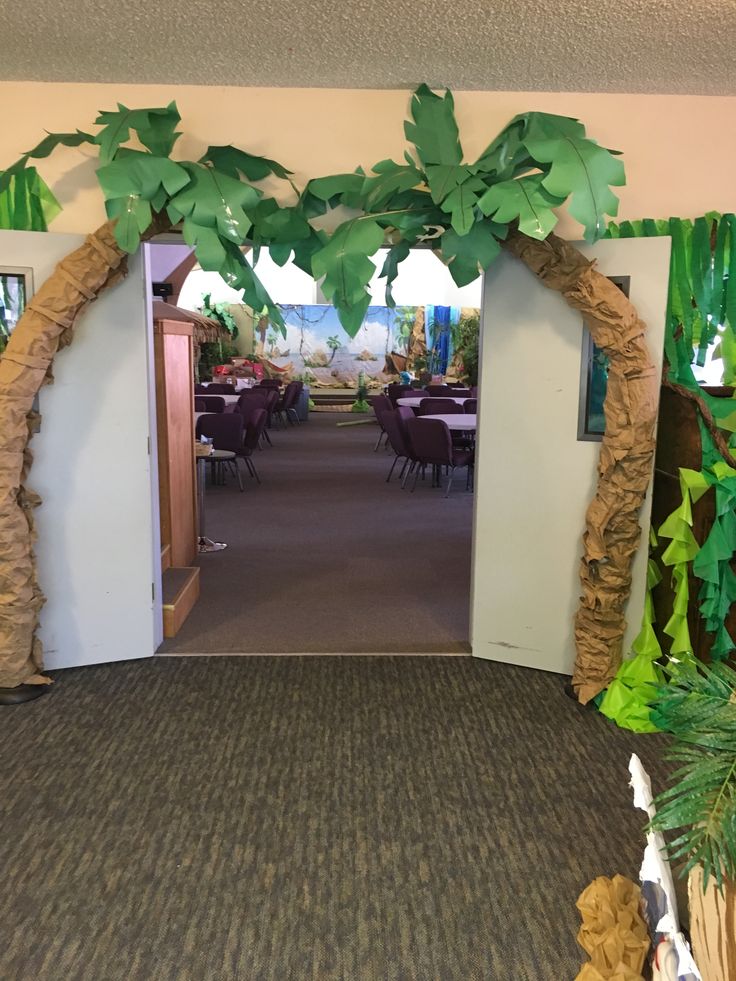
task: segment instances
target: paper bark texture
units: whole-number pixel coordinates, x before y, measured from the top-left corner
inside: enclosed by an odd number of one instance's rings
[[[583,920],[576,940],[591,958],[590,963],[583,966],[575,981],[642,981],[642,971],[650,943],[647,928],[639,912],[640,890],[632,881],[618,874],[611,879],[602,876],[595,879],[581,894],[576,904]]]
[[[33,509],[41,503],[38,495],[24,485],[33,459],[28,443],[37,426],[38,416],[33,410],[33,400],[44,382],[50,379],[53,359],[59,347],[69,343],[76,319],[102,289],[117,279],[125,270],[125,255],[115,241],[111,221],[87,237],[82,246],[63,259],[30,301],[15,328],[0,361],[0,687],[48,683],[49,679],[42,675],[42,653],[40,641],[35,635],[39,614],[44,598],[38,584],[32,547],[34,536]]]
[[[580,312],[595,344],[604,351],[610,361],[605,406],[605,434],[601,444],[596,492],[586,512],[580,575],[582,593],[575,619],[576,658],[572,684],[580,701],[586,703],[611,683],[621,662],[625,626],[624,609],[630,593],[632,564],[640,539],[639,515],[650,481],[654,450],[659,387],[659,377],[645,344],[646,326],[627,297],[571,244],[553,235],[540,242],[516,232],[504,244],[506,249],[526,264],[546,286],[561,293],[569,305]]]
[[[703,867],[695,866],[690,873],[688,880],[688,890],[691,938],[694,958],[704,981],[732,981],[736,976],[736,886],[727,880],[724,884],[723,891],[719,893],[714,877],[710,878],[704,894],[703,889]]]

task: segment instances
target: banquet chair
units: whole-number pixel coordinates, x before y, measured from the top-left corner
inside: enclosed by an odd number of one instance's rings
[[[251,475],[255,478],[258,484],[262,483],[259,476],[252,458],[254,450],[258,448],[266,428],[268,417],[266,409],[262,408],[256,410],[251,417],[246,428],[245,435],[242,446],[241,455],[245,462]]]
[[[398,477],[402,482],[406,471],[411,462],[412,455],[405,431],[397,410],[386,409],[380,413],[379,420],[387,437],[388,444],[394,450],[395,456],[385,482],[390,482],[396,465],[400,459],[404,460]]]
[[[203,459],[215,466],[215,475],[222,467],[223,463],[227,463],[235,472],[241,493],[244,490],[238,460],[244,456],[243,449],[243,432],[244,428],[243,417],[237,412],[232,413],[212,414],[201,416],[197,421],[195,430],[197,438],[204,436],[211,439],[215,449],[230,451],[236,455],[234,461],[222,461]]]
[[[380,428],[379,436],[374,447],[374,452],[378,450],[382,440],[385,435],[389,443],[387,435],[382,422],[382,414],[388,411],[392,411],[393,407],[391,402],[387,395],[377,395],[372,397],[372,408],[376,419]]]
[[[457,402],[450,398],[433,397],[422,399],[417,412],[419,416],[432,415],[461,414],[463,411],[462,404]]]
[[[224,399],[220,396],[201,396],[197,395],[195,399],[195,411],[200,411],[217,414],[225,412],[226,404]],[[204,407],[198,409],[198,404]]]
[[[453,446],[451,435],[446,423],[441,420],[416,418],[406,422],[412,450],[418,464],[414,469],[414,481],[412,487],[412,493],[415,488],[420,470],[423,471],[426,466],[431,465],[433,474],[433,485],[439,486],[441,467],[447,467],[449,471],[445,497],[449,496],[455,469],[462,467],[467,467],[466,490],[471,487],[471,476],[474,460],[474,453],[470,450]]]
[[[465,414],[477,414],[477,398],[467,398],[462,407]]]
[[[274,409],[274,415],[283,421],[285,418],[293,427],[294,421],[300,422],[295,406],[301,390],[303,386],[301,382],[296,381],[292,381],[285,388],[283,394]]]
[[[430,396],[435,396],[452,395],[452,389],[447,384],[430,384],[425,387]]]
[[[212,382],[207,387],[207,395],[230,395],[235,394],[235,389],[233,385],[222,383],[216,383]]]

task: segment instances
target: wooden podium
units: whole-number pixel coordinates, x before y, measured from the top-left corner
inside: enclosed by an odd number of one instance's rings
[[[164,318],[165,310],[156,310],[157,317],[154,321],[154,350],[156,393],[161,546],[164,637],[174,637],[199,597],[199,568],[194,564],[197,553],[198,531],[196,465],[194,450],[193,357],[193,325],[184,321]]]

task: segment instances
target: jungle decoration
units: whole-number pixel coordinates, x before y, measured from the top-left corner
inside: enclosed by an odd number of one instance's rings
[[[98,177],[109,220],[64,260],[38,290],[14,330],[0,364],[0,687],[45,683],[36,628],[41,600],[32,553],[32,511],[40,500],[26,485],[32,458],[26,446],[36,423],[32,408],[35,395],[48,377],[56,350],[71,340],[74,324],[89,302],[125,272],[125,257],[156,234],[177,226],[204,269],[218,272],[231,287],[243,290],[243,301],[281,329],[281,314],[244,256],[243,245],[267,249],[278,264],[292,256],[297,266],[322,281],[322,291],[337,309],[343,327],[351,337],[359,328],[371,298],[366,288],[375,270],[371,257],[386,243],[390,248],[382,269],[388,305],[399,266],[414,245],[429,244],[447,265],[456,285],[467,285],[505,249],[582,314],[596,344],[609,356],[611,367],[597,490],[587,512],[581,573],[582,596],[575,623],[577,658],[573,682],[578,698],[585,703],[609,684],[620,665],[632,559],[640,536],[638,514],[647,489],[653,453],[658,381],[644,342],[645,325],[622,293],[571,245],[552,234],[562,205],[582,224],[591,243],[605,232],[606,215],[615,216],[619,202],[611,188],[625,184],[624,166],[615,153],[595,143],[576,119],[535,112],[517,115],[474,161],[464,161],[451,93],[438,95],[422,84],[413,95],[405,133],[410,146],[402,162],[382,160],[370,169],[313,179],[299,192],[284,165],[231,146],[210,146],[198,161],[173,159],[180,117],[174,102],[161,108],[131,109],[122,105],[98,115],[95,132],[50,134],[0,175],[0,207],[5,207],[19,185],[27,181],[36,222],[52,218],[55,205],[39,178],[29,178],[29,161],[47,157],[57,146],[91,145],[99,151]],[[351,210],[330,235],[316,227],[313,220],[342,205]],[[266,179],[282,183],[288,202],[269,196],[262,183]],[[14,228],[33,227],[17,207],[6,224]]]
[[[691,665],[694,659],[687,618],[691,574],[702,582],[698,595],[700,615],[715,639],[709,653],[714,662],[726,659],[736,647],[724,623],[736,596],[736,578],[730,565],[736,546],[736,400],[711,395],[698,385],[692,364],[704,365],[708,354],[722,359],[724,385],[736,381],[736,214],[711,214],[690,221],[677,218],[659,221],[647,220],[609,225],[609,237],[672,236],[672,246],[663,384],[694,403],[698,409],[702,451],[702,470],[680,469],[681,504],[652,535],[655,547],[658,538],[670,540],[661,557],[662,570],[650,558],[649,589],[663,578],[673,591],[673,614],[662,630],[672,641],[663,653],[652,628],[653,608],[648,595],[642,630],[633,645],[635,657],[624,662],[600,705],[601,711],[622,726],[640,731],[656,730],[649,708],[664,677],[658,664],[666,655],[678,665]],[[698,544],[692,531],[692,506],[706,493],[715,494],[715,520],[705,541]]]

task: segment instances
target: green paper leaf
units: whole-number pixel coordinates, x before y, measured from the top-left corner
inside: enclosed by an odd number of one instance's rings
[[[405,134],[408,141],[414,144],[419,159],[424,166],[435,164],[459,164],[462,159],[462,149],[460,144],[457,124],[454,113],[454,100],[449,90],[442,96],[437,95],[425,85],[421,85],[415,92],[411,100],[410,111],[413,122],[407,121],[404,125]]]
[[[392,286],[398,274],[399,268],[399,264],[407,258],[411,250],[410,242],[403,240],[390,248],[387,254],[379,276],[386,279],[386,303],[388,307],[395,308],[396,304],[392,292]]]
[[[476,220],[475,210],[478,200],[479,194],[485,190],[485,184],[479,178],[471,176],[457,186],[445,197],[441,204],[442,210],[450,213],[452,227],[458,235],[466,235],[472,228]]]
[[[618,198],[610,191],[610,186],[622,186],[625,182],[624,166],[612,153],[584,135],[584,129],[578,121],[559,117],[545,116],[543,120],[536,120],[524,142],[534,159],[541,165],[551,165],[542,183],[549,193],[561,199],[570,197],[569,211],[584,227],[586,240],[594,241],[605,232],[605,215],[616,216],[618,208]]]
[[[355,173],[334,175],[310,180],[305,188],[305,194],[331,208],[340,203],[349,206],[357,203],[356,198],[360,195],[365,178],[365,174],[361,171]]]
[[[555,197],[547,191],[543,184],[544,175],[538,174],[507,181],[494,185],[486,191],[478,201],[479,208],[485,215],[493,215],[496,221],[506,223],[517,220],[521,232],[535,239],[544,239],[554,228],[558,219],[553,209],[563,203],[564,199]]]
[[[378,210],[387,205],[396,194],[405,191],[410,190],[424,182],[420,171],[414,166],[405,166],[397,164],[390,160],[386,160],[374,165],[372,169],[375,176],[368,176],[364,178],[360,193],[364,201],[366,210]]]
[[[117,219],[115,227],[115,238],[121,248],[129,254],[135,253],[139,247],[141,234],[149,227],[152,217],[150,203],[135,195],[131,195],[125,198],[116,198],[106,202],[106,209],[108,217]]]
[[[223,146],[209,146],[206,152],[200,159],[200,163],[210,162],[215,169],[235,179],[242,175],[251,181],[260,181],[271,175],[283,180],[288,180],[292,173],[276,161],[262,156],[257,156],[230,145]]]
[[[354,218],[340,225],[322,248],[312,256],[312,267],[314,278],[324,277],[321,289],[336,308],[342,325],[351,338],[356,335],[362,323],[371,298],[366,288],[375,271],[375,265],[368,257],[376,252],[384,243],[384,231],[375,220],[368,218]]]
[[[452,227],[441,236],[440,245],[443,259],[446,263],[456,285],[462,287],[475,280],[481,272],[487,268],[500,252],[500,246],[495,233],[498,226],[493,222],[486,220],[474,225],[466,235],[459,235]]]
[[[100,161],[105,164],[113,160],[120,146],[130,138],[130,129],[134,131],[142,144],[156,156],[168,157],[180,133],[175,131],[180,118],[175,102],[171,102],[167,107],[131,110],[119,102],[117,111],[101,111],[95,122],[103,128],[93,139],[100,147]]]
[[[12,176],[6,189],[0,193],[0,228],[6,229],[36,231],[47,231],[49,222],[60,212],[61,207],[53,194],[38,173],[35,167],[26,167]]]
[[[78,130],[73,133],[49,134],[32,149],[28,151],[12,165],[0,174],[0,195],[7,190],[13,177],[24,170],[29,159],[42,159],[47,157],[59,146],[75,147],[85,143],[95,143],[95,138],[90,134]]]
[[[170,200],[167,211],[173,223],[186,217],[196,224],[217,229],[220,236],[236,244],[243,244],[251,227],[251,221],[243,208],[254,208],[259,200],[259,193],[255,188],[220,173],[213,168],[191,163],[182,163],[183,167],[189,175],[190,183]]]
[[[494,178],[499,182],[510,179],[536,166],[523,141],[529,120],[536,114],[530,113],[515,117],[484,151],[472,167],[473,172]]]
[[[156,210],[160,210],[164,202],[188,185],[190,181],[190,175],[184,167],[168,159],[136,151],[130,151],[124,155],[120,155],[111,163],[98,169],[97,177],[106,200],[133,195],[137,195],[151,203],[156,202]]]

